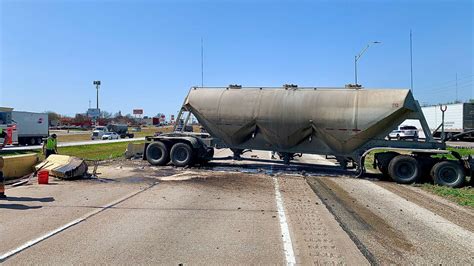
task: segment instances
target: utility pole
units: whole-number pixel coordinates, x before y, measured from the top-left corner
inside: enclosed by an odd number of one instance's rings
[[[89,98],[89,110],[91,107],[91,100]]]
[[[376,41],[372,41],[374,42],[369,42],[366,46],[359,54],[354,57],[354,61],[355,79],[355,85],[358,85],[357,72],[357,63],[358,61],[365,52],[370,46],[372,44],[379,44],[382,42]]]
[[[456,97],[456,102],[458,102],[458,76],[456,72],[456,95],[455,93]]]
[[[201,36],[201,87],[203,87],[204,71],[203,53],[203,39]]]
[[[412,93],[414,93],[413,82],[413,63],[412,46],[412,31],[410,28],[410,78],[411,78],[410,82],[410,86]]]

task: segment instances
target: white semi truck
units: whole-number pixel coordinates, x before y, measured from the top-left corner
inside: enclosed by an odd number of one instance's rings
[[[444,131],[447,139],[465,139],[474,137],[474,114],[474,103],[459,103],[455,104],[444,105],[441,107],[445,110],[444,117]],[[442,124],[442,113],[440,105],[436,106],[422,107],[422,110],[428,124],[433,133],[433,137],[441,137],[441,128],[437,128]],[[458,137],[455,135],[461,135]]]
[[[13,108],[5,108],[3,106],[0,110],[0,126],[6,130],[9,137],[8,144],[19,145],[40,145],[43,139],[48,137],[49,133],[49,126],[48,115],[45,113],[38,113],[18,111],[13,111]]]
[[[466,140],[474,138],[474,103],[458,103],[456,104],[438,105],[422,107],[422,111],[433,137],[438,138],[442,138],[443,131],[441,126],[443,119],[443,109],[444,111],[444,139],[449,140]],[[416,120],[406,120],[403,124],[417,127],[419,130],[419,134],[420,138],[424,138],[425,136],[421,129],[421,124]]]

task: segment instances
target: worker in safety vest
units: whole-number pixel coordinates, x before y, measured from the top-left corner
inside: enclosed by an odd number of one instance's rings
[[[0,129],[1,130],[0,135],[0,139],[2,139],[2,141],[0,143],[0,149],[4,147],[6,145],[7,141],[7,134],[3,128]]]
[[[0,199],[2,199],[6,198],[5,191],[5,184],[4,186],[5,179],[3,175],[3,170],[2,172],[4,162],[2,157],[1,159],[0,157]]]
[[[6,198],[5,191],[5,184],[4,186],[5,179],[3,175],[3,170],[2,172],[3,166],[3,158],[0,158],[0,199]],[[0,149],[1,149],[6,145],[7,139],[7,135],[4,129],[2,127],[0,130],[0,139],[2,139],[2,141],[0,143]]]
[[[48,139],[44,142],[43,149],[43,153],[45,156],[45,158],[47,158],[52,154],[57,154],[57,138],[56,134],[52,134],[51,136],[47,138]]]

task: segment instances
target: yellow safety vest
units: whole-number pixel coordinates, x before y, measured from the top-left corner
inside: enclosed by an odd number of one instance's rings
[[[46,149],[50,150],[54,150],[56,146],[57,140],[53,138],[49,137],[47,140],[46,147]]]

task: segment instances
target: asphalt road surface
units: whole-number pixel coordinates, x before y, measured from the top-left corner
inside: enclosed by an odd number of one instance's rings
[[[447,145],[452,147],[467,148],[474,148],[474,142],[458,141],[449,141],[448,140]]]
[[[473,209],[463,208],[411,186],[404,186],[372,180],[355,179],[324,158],[314,155],[301,157],[298,164],[287,166],[273,163],[268,152],[254,152],[246,155],[251,161],[236,161],[225,159],[229,154],[226,150],[215,153],[217,158],[209,166],[180,169],[171,166],[152,167],[142,160],[110,162],[99,167],[99,178],[70,181],[52,180],[51,185],[37,185],[34,180],[27,186],[7,188],[8,200],[0,200],[0,261],[6,265],[29,264],[287,264],[351,264],[355,265],[380,264],[474,264]],[[319,163],[317,167],[305,163]]]
[[[58,143],[58,147],[62,147],[79,146],[86,145],[103,144],[107,143],[128,142],[144,140],[146,138],[143,137],[139,138],[128,138],[113,140],[94,140],[84,141],[68,142]],[[34,145],[32,146],[7,146],[2,149],[2,150],[9,151],[20,151],[33,150],[42,149],[42,145]]]

